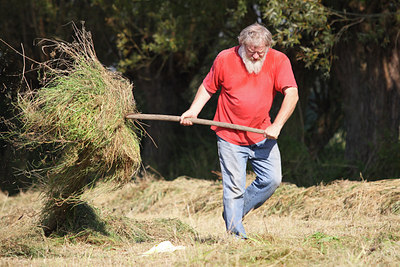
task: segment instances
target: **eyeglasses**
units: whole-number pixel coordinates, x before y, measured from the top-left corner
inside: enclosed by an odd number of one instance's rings
[[[254,55],[257,55],[256,58],[260,58],[264,57],[265,54],[267,50],[268,49],[264,46],[248,46],[244,45],[245,49],[248,56],[254,58]]]

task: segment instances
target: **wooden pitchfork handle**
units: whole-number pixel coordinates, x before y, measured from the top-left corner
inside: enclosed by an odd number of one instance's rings
[[[264,130],[229,123],[215,121],[211,120],[194,118],[187,118],[188,121],[189,119],[192,123],[196,124],[214,126],[232,129],[251,132],[262,134],[264,134]],[[152,114],[129,113],[124,117],[128,119],[145,120],[151,120],[166,121],[179,122],[180,120],[180,116],[169,115],[153,114]]]

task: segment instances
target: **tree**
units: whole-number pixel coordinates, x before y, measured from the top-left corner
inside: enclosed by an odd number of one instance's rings
[[[400,1],[356,1],[337,1],[330,3],[332,9],[332,19],[341,21],[336,34],[339,41],[334,50],[337,59],[334,65],[334,74],[340,83],[343,91],[343,96],[346,136],[346,158],[351,161],[361,163],[360,171],[369,172],[368,177],[393,177],[399,174],[400,168],[399,139],[400,113],[400,33],[399,29],[400,23]]]

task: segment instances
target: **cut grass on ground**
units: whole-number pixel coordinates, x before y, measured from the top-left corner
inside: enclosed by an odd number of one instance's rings
[[[104,227],[79,229],[75,232],[45,237],[36,223],[42,203],[39,193],[31,191],[12,197],[0,193],[0,266],[95,266],[135,265],[192,266],[271,266],[275,265],[300,266],[397,266],[400,261],[400,179],[366,182],[338,181],[331,184],[303,188],[288,184],[282,184],[272,198],[260,208],[247,216],[244,223],[250,240],[239,242],[226,236],[221,216],[222,206],[222,186],[220,182],[216,182],[180,177],[173,181],[148,179],[130,183],[117,190],[107,190],[106,185],[100,186],[83,196]],[[167,253],[158,253],[145,257],[141,255],[160,242],[170,240],[176,246],[183,246],[187,249]],[[249,180],[253,177],[250,173]]]

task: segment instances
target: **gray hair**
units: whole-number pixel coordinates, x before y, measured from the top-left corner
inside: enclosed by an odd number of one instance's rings
[[[265,27],[258,23],[255,23],[251,25],[242,30],[239,36],[238,35],[238,40],[240,45],[253,45],[258,46],[265,45],[269,48],[272,44],[272,35],[270,31]]]

